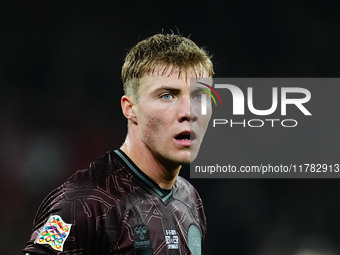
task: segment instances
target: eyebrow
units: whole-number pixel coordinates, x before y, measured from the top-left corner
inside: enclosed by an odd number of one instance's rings
[[[180,89],[167,86],[162,86],[153,91],[153,93],[156,93],[162,91],[167,91],[171,92],[175,94],[177,94],[182,90]]]

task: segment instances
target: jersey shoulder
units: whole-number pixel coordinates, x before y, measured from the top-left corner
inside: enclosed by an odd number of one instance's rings
[[[98,254],[105,254],[104,249],[109,249],[110,245],[110,241],[116,239],[118,231],[105,228],[108,225],[117,226],[124,212],[131,203],[127,202],[133,194],[138,189],[136,181],[132,181],[132,174],[124,162],[120,160],[115,152],[108,152],[103,156],[92,162],[88,169],[82,169],[73,174],[67,181],[48,195],[44,200],[39,208],[34,221],[34,226],[32,235],[24,250],[26,252],[45,252],[49,254],[57,250],[54,244],[44,239],[43,233],[56,222],[65,226],[69,226],[69,232],[65,233],[65,237],[61,242],[66,245],[60,247],[64,252],[71,251],[76,251],[80,254],[86,250],[91,254],[95,254],[95,250]],[[49,245],[39,245],[39,243],[47,244]],[[101,240],[97,242],[93,242],[93,240]]]
[[[180,176],[178,176],[174,186],[174,198],[178,200],[179,200],[185,204],[190,207],[194,206],[199,207],[203,206],[202,201],[199,194],[189,181]]]
[[[72,203],[90,198],[92,203],[103,203],[111,205],[117,203],[127,195],[133,191],[132,185],[130,181],[131,177],[131,172],[125,164],[119,160],[118,156],[113,152],[109,151],[104,155],[97,159],[91,162],[89,168],[76,171],[69,179],[60,186],[54,190],[46,197],[38,211],[41,213],[47,209],[49,210],[53,207],[59,204]]]

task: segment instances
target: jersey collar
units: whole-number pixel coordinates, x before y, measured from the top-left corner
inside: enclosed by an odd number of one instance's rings
[[[113,151],[126,163],[126,164],[142,181],[158,195],[164,204],[166,204],[171,198],[173,194],[173,189],[170,190],[170,192],[165,191],[158,186],[153,180],[138,168],[135,164],[122,150],[118,149]]]

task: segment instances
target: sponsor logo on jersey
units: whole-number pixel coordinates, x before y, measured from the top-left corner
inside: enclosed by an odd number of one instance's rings
[[[166,243],[168,247],[168,249],[178,249],[179,247],[179,241],[178,236],[176,230],[166,230],[165,237]]]
[[[69,224],[65,223],[61,217],[57,215],[52,215],[44,225],[35,241],[35,243],[42,244],[48,244],[54,249],[58,251],[63,251],[63,247],[64,243],[68,236],[69,235],[72,224]]]
[[[148,228],[145,225],[141,224],[143,225],[138,225],[134,226],[133,231],[134,231],[135,241],[134,239],[135,248],[142,248],[151,247],[151,241],[149,232]]]

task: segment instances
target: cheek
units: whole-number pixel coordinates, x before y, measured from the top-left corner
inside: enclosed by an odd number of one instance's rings
[[[209,113],[208,111],[206,115],[201,115],[200,118],[200,124],[203,128],[207,128],[206,127],[208,124],[211,118],[212,112],[210,111]]]
[[[158,136],[162,134],[159,133],[162,132],[161,125],[162,127],[162,120],[159,118],[153,117],[149,117],[145,119],[144,131],[143,129],[144,136],[146,140],[151,141]]]

